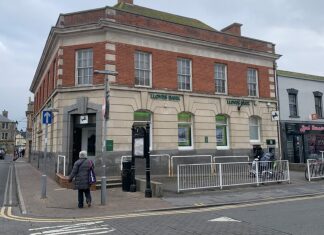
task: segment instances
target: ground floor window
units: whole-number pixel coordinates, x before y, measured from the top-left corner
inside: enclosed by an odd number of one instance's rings
[[[260,119],[258,117],[252,116],[251,118],[250,116],[249,123],[250,140],[252,142],[260,142]]]
[[[135,122],[137,126],[141,126],[146,127],[146,125],[149,121],[150,125],[150,149],[151,151],[153,146],[152,135],[152,116],[151,112],[147,111],[135,111],[134,114],[134,122]]]
[[[192,138],[193,140],[192,125],[192,115],[189,113],[182,113],[178,114],[178,145],[180,150],[183,149],[192,149],[193,147]]]
[[[229,134],[228,127],[228,118],[224,115],[217,115],[215,119],[216,119],[216,139],[217,147],[218,149],[227,148],[229,147],[228,140],[228,132]]]

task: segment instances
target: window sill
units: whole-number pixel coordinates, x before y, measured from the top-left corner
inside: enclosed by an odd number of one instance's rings
[[[178,150],[180,151],[193,150],[194,149],[193,146],[184,147],[178,146]]]
[[[257,144],[261,144],[261,141],[259,140],[250,140],[250,143]]]
[[[192,92],[191,88],[190,90],[184,90],[178,89],[178,91],[183,92]]]
[[[231,148],[228,146],[216,146],[216,149],[219,150],[228,150]]]
[[[136,85],[133,86],[136,88],[152,88],[152,86]]]
[[[300,118],[300,116],[289,116],[289,118]]]

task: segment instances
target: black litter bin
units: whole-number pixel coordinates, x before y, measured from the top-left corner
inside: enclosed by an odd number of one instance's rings
[[[122,170],[121,174],[122,180],[122,190],[125,191],[129,192],[130,191],[131,179],[131,161],[123,161],[122,164]]]

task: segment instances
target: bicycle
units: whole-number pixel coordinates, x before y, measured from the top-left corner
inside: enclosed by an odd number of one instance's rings
[[[262,182],[267,182],[273,180],[273,181],[277,181],[277,183],[281,183],[286,178],[283,169],[282,164],[280,164],[280,162],[276,160],[276,161],[268,163],[268,166],[266,170],[263,170],[261,174]],[[273,167],[271,166],[272,164],[273,166]]]

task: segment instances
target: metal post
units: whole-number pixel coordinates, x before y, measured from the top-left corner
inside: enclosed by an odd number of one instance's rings
[[[108,75],[105,75],[104,85],[104,89],[105,109],[105,113],[103,119],[103,131],[102,136],[103,134],[102,143],[102,168],[101,187],[101,205],[105,205],[106,203],[106,196],[107,192],[106,183],[107,178],[106,177],[106,167],[104,158],[104,154],[106,149],[106,140],[107,128],[107,124],[109,105],[109,84]]]
[[[103,141],[102,146],[102,168],[103,168],[102,172],[101,183],[101,204],[105,206],[107,188],[106,190],[106,167],[104,159],[104,154],[106,146],[106,140],[105,142],[107,127],[107,121],[109,118],[109,90],[110,92],[109,84],[109,80],[108,75],[111,75],[116,76],[118,73],[116,71],[104,70],[93,70],[94,74],[103,74],[105,75],[104,84],[105,88],[104,89],[105,94],[104,94],[106,109],[105,114],[103,118],[104,123],[103,124],[103,131],[102,136]]]
[[[46,174],[47,166],[46,168],[47,156],[47,144],[48,138],[47,140],[48,136],[48,124],[46,124],[45,127],[45,142],[44,159],[44,174],[42,175],[41,182],[41,199],[47,198],[46,197],[46,187],[47,181],[46,177],[47,178]]]
[[[134,137],[135,133],[134,135],[135,129],[133,124],[131,131],[132,129],[132,150],[131,167],[131,179],[130,192],[136,192],[136,188],[135,173],[135,164],[134,147],[134,141],[135,135]]]
[[[150,171],[151,173],[150,164],[150,128],[150,124],[148,123],[147,122],[146,126],[144,144],[144,149],[146,161],[146,182],[145,197],[152,197],[151,183],[150,178]]]

